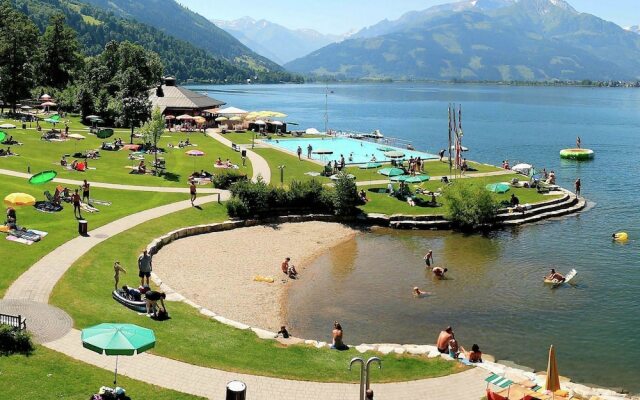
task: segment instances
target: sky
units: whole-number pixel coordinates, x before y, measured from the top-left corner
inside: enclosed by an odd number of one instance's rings
[[[416,10],[422,10],[434,5],[454,2],[450,0],[274,0],[237,0],[232,2],[217,0],[176,0],[180,3],[210,19],[232,20],[247,16],[257,19],[265,19],[292,29],[311,28],[323,33],[340,34],[372,25],[386,18],[391,20],[396,19],[406,12]],[[567,0],[577,11],[590,13],[624,27],[640,24],[640,0]]]

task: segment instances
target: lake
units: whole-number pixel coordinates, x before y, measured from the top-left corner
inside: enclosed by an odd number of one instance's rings
[[[590,209],[578,215],[484,235],[465,235],[456,233],[377,230],[342,245],[318,258],[289,293],[288,322],[295,336],[329,340],[332,320],[339,320],[344,325],[346,342],[433,343],[440,329],[452,324],[459,340],[466,348],[477,342],[484,352],[541,370],[545,368],[549,344],[556,345],[560,373],[581,382],[640,391],[640,361],[640,241],[640,178],[637,169],[640,165],[640,89],[416,84],[349,84],[329,86],[328,102],[329,129],[368,132],[379,129],[386,135],[410,140],[417,150],[432,153],[447,146],[447,103],[463,104],[464,145],[470,148],[468,159],[499,165],[503,161],[532,163],[540,169],[555,170],[560,185],[571,189],[577,176],[582,179],[582,193],[590,201]],[[325,85],[196,86],[200,90],[233,106],[251,110],[276,110],[290,115],[285,120],[324,131]],[[552,267],[562,272],[577,268],[576,286],[552,289],[542,283],[542,276]],[[594,160],[580,163],[560,160],[559,150],[574,146],[578,134],[584,146],[597,152]],[[433,249],[436,263],[449,267],[451,280],[435,281],[425,272],[422,257],[428,249]],[[625,245],[611,242],[611,233],[626,230],[631,238]],[[409,293],[414,285],[433,293],[427,299],[414,299]]]

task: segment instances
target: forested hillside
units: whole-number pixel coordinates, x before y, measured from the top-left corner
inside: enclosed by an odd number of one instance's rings
[[[174,75],[180,81],[190,79],[220,83],[243,82],[249,78],[262,82],[294,81],[297,77],[282,70],[270,70],[263,67],[254,68],[216,56],[205,50],[196,47],[191,44],[168,35],[155,28],[133,20],[119,17],[110,12],[102,10],[93,6],[75,1],[59,0],[14,0],[15,7],[27,16],[43,31],[52,16],[57,13],[61,13],[65,16],[67,24],[77,32],[81,52],[87,55],[95,55],[101,52],[109,41],[128,41],[139,44],[147,49],[158,53],[165,67],[164,73]]]

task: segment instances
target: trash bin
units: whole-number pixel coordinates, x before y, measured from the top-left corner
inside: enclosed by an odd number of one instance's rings
[[[246,149],[242,149],[241,151],[241,155],[242,157],[246,157],[247,156],[247,152]]]
[[[227,384],[226,391],[226,400],[246,400],[246,386],[243,382],[237,381],[232,381]]]
[[[88,221],[84,220],[78,220],[78,230],[79,234],[83,236],[87,236],[88,232]]]

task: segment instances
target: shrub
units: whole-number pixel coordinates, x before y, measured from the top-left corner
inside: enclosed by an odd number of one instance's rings
[[[276,187],[269,186],[261,180],[257,182],[241,181],[231,187],[232,200],[226,204],[230,216],[240,218],[273,214],[302,210],[316,212],[334,212],[334,197],[332,189],[323,186],[321,182],[314,180],[303,182],[293,181],[288,188]]]
[[[229,189],[231,186],[233,184],[240,181],[246,181],[248,177],[244,174],[241,174],[237,172],[231,171],[221,173],[212,175],[212,182],[214,187],[220,189]]]
[[[335,213],[338,215],[356,215],[357,207],[360,203],[360,201],[356,184],[353,179],[349,178],[347,174],[343,173],[340,173],[335,184],[335,190],[333,200]]]
[[[442,194],[447,204],[445,213],[445,217],[456,226],[462,229],[475,229],[482,225],[492,223],[495,219],[498,212],[499,205],[495,198],[494,194],[488,191],[483,187],[463,180],[459,180],[446,187]]]
[[[34,349],[30,334],[26,331],[17,329],[8,325],[0,325],[0,355],[23,354],[28,355],[32,353]]]
[[[227,211],[230,217],[235,218],[247,218],[250,216],[249,209],[243,201],[238,198],[233,197],[228,202],[227,200],[226,205]]]

